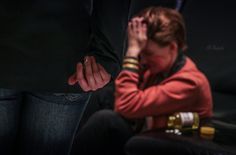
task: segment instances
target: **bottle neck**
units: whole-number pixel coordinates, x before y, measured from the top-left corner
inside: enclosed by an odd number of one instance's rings
[[[174,128],[174,122],[176,118],[174,117],[176,116],[171,116],[173,115],[169,116],[167,124],[168,128]]]

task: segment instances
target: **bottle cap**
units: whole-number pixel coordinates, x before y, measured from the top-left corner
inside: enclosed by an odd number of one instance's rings
[[[215,128],[206,126],[202,126],[200,129],[200,137],[207,140],[212,140],[214,137],[215,132]]]
[[[214,135],[215,133],[215,128],[206,126],[202,126],[200,129],[200,133],[206,135]]]

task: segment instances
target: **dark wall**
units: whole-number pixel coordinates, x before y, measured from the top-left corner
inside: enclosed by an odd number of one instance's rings
[[[235,30],[236,26],[236,22],[235,18],[236,12],[234,1],[230,0],[213,0],[187,0],[186,4],[183,10],[183,14],[185,18],[187,27],[188,36],[188,55],[192,57],[199,67],[207,76],[211,84],[212,89],[213,93],[214,107],[215,115],[220,115],[228,113],[235,111],[236,107],[236,78],[233,76],[236,76],[236,47],[235,38],[236,32]]]
[[[132,16],[137,13],[141,10],[147,7],[154,6],[162,6],[166,7],[175,8],[178,0],[177,1],[175,0],[131,0],[130,12],[130,16]]]

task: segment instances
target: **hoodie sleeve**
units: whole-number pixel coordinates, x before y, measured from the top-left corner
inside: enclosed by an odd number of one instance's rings
[[[122,70],[116,81],[115,106],[115,111],[128,118],[141,118],[149,116],[157,116],[165,114],[170,114],[176,111],[190,107],[189,103],[192,103],[197,99],[195,98],[198,94],[198,85],[195,80],[188,75],[177,75],[162,82],[161,84],[152,86],[144,90],[140,90],[138,87],[138,82],[139,76],[137,73],[126,70]]]

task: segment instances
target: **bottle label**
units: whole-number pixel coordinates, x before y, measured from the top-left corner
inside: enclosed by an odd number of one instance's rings
[[[187,113],[180,113],[180,117],[182,121],[182,126],[192,126],[194,122],[194,117],[193,113],[189,112],[185,112]]]

